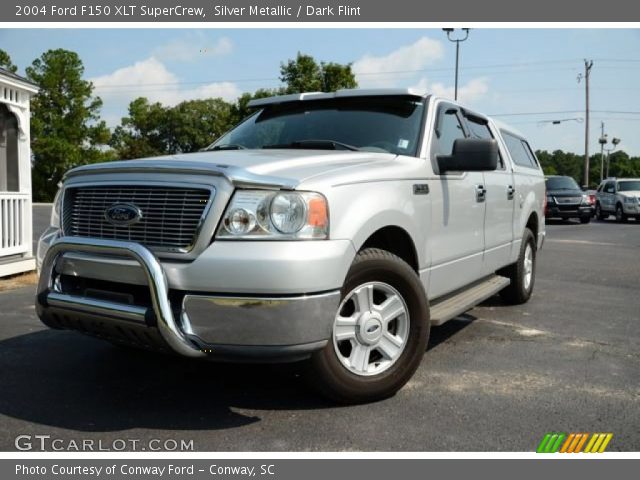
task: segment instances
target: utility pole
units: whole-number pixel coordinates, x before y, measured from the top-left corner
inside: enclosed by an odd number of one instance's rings
[[[591,70],[593,66],[593,60],[584,59],[584,64],[585,70],[584,74],[578,75],[578,82],[580,82],[584,77],[585,81],[585,147],[584,172],[584,186],[588,187],[589,183],[589,119],[590,121],[589,112],[589,83]]]

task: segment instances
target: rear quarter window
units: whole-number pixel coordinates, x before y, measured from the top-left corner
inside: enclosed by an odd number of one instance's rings
[[[504,140],[510,155],[516,165],[524,167],[538,169],[538,163],[528,143],[524,140],[516,136],[504,131],[501,131]]]

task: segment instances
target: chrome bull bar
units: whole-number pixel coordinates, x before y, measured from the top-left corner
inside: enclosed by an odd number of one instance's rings
[[[190,357],[205,357],[206,353],[186,337],[176,323],[168,296],[168,284],[165,273],[159,261],[153,253],[142,245],[131,242],[101,239],[91,239],[75,237],[60,237],[50,245],[42,264],[36,299],[39,304],[65,305],[73,309],[105,314],[109,312],[121,318],[144,318],[143,308],[113,302],[99,301],[82,297],[69,295],[59,292],[55,284],[54,275],[57,261],[66,252],[90,253],[100,255],[124,256],[134,259],[142,267],[149,287],[153,310],[157,319],[157,328],[162,338],[176,353]]]

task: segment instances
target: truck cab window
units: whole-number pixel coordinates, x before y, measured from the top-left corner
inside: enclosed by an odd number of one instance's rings
[[[494,139],[494,136],[486,123],[482,123],[478,121],[471,117],[467,117],[467,125],[470,132],[472,138],[485,139]],[[502,170],[505,168],[503,159],[501,154],[499,152],[498,159],[498,169]]]
[[[440,114],[440,118],[436,133],[437,138],[435,155],[451,155],[453,151],[453,146],[456,139],[461,138],[465,138],[465,133],[457,113],[453,108],[449,110],[443,110]]]

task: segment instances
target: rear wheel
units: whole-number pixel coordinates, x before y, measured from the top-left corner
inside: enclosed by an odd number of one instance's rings
[[[609,215],[605,212],[602,209],[600,204],[598,203],[597,202],[595,209],[595,214],[598,220],[605,220]]]
[[[309,379],[312,386],[331,399],[344,403],[360,403],[378,400],[395,394],[411,377],[418,367],[426,349],[430,325],[428,304],[422,283],[414,270],[400,258],[388,252],[377,249],[366,249],[358,254],[351,267],[342,291],[341,302],[335,317],[331,339],[324,349],[314,354],[310,361]]]
[[[518,261],[502,270],[499,273],[509,278],[511,282],[507,287],[500,292],[502,299],[509,304],[521,304],[528,301],[532,293],[535,281],[536,259],[536,245],[534,236],[531,230],[526,227],[522,241]]]
[[[626,222],[627,218],[626,214],[624,213],[623,208],[621,204],[617,204],[616,207],[615,217],[617,222],[621,223]]]

